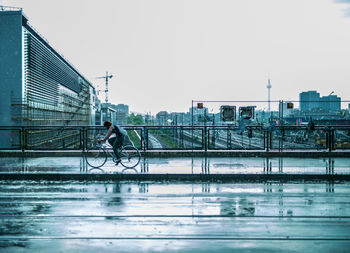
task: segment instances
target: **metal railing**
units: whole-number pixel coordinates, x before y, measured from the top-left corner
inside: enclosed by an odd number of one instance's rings
[[[212,125],[190,126],[186,125],[170,126],[157,126],[143,125],[139,126],[129,125],[127,126],[121,126],[126,129],[131,140],[137,148],[144,151],[151,150],[200,150],[205,151],[218,150],[257,150],[264,151],[277,150],[281,151],[294,150],[323,150],[328,151],[339,150],[350,150],[350,126],[317,126],[313,129],[310,129],[306,126],[281,126],[265,127],[258,125],[249,125],[242,129],[236,126],[222,125]],[[33,127],[12,127],[0,126],[0,150],[84,150],[90,147],[95,136],[101,134],[106,134],[106,128],[99,126],[55,126]]]

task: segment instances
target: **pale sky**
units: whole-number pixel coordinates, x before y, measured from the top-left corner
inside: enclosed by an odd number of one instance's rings
[[[106,71],[115,75],[110,81],[109,101],[116,104],[121,103],[128,104],[131,111],[143,113],[150,112],[154,114],[160,110],[175,111],[188,111],[192,100],[267,100],[267,78],[271,78],[271,100],[298,100],[300,91],[317,90],[323,96],[333,92],[344,100],[350,100],[350,1],[346,0],[102,0],[98,1],[82,0],[0,0],[1,5],[22,7],[30,23],[53,47],[73,64],[90,81],[104,89],[104,81],[95,77],[104,75]]]

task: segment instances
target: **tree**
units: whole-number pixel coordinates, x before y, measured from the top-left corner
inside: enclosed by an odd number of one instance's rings
[[[144,120],[142,116],[142,115],[137,114],[136,116],[134,113],[131,113],[127,119],[127,124],[134,125],[142,125],[144,124]]]

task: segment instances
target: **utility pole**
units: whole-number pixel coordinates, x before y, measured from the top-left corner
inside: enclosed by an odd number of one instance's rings
[[[112,78],[114,76],[112,75],[108,75],[108,73],[107,71],[105,76],[98,77],[95,79],[105,79],[105,102],[107,105],[108,101],[108,80]]]

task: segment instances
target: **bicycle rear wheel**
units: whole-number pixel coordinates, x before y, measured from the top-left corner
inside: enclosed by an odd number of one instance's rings
[[[120,154],[121,164],[126,168],[132,168],[136,167],[139,163],[140,161],[141,155],[138,149],[133,146],[125,146],[121,149]]]
[[[87,164],[89,164],[91,167],[98,168],[102,166],[106,163],[107,159],[107,154],[105,150],[101,147],[92,147],[86,150],[85,157]]]

